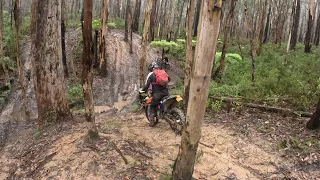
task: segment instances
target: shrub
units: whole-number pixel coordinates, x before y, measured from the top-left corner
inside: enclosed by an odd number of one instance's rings
[[[81,85],[77,84],[75,85],[73,85],[69,87],[68,92],[67,98],[68,98],[70,105],[71,106],[73,107],[74,106],[82,105],[83,107],[83,90]]]
[[[92,23],[92,27],[93,31],[97,31],[101,29],[101,21],[99,20],[93,20]]]

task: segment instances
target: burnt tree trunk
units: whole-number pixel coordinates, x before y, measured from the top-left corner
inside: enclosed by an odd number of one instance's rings
[[[211,0],[203,0],[199,29],[199,34],[196,48],[194,69],[192,73],[190,87],[190,92],[188,105],[186,119],[186,126],[184,127],[179,152],[174,165],[172,176],[173,180],[191,180],[194,170],[194,166],[198,147],[201,136],[201,129],[205,112],[205,107],[209,92],[210,78],[218,41],[219,29],[222,4],[222,0],[213,1]]]
[[[67,92],[63,70],[62,59],[61,26],[61,0],[33,0],[32,9],[32,16],[31,31],[32,35],[31,39],[32,45],[31,52],[34,65],[34,86],[38,108],[38,126],[41,127],[45,121],[49,122],[53,120],[58,120],[70,118],[71,116],[68,104],[67,96]]]
[[[264,31],[264,27],[266,16],[266,11],[268,4],[268,0],[265,0],[265,2],[261,15],[260,24],[258,39],[259,43],[259,47],[257,51],[257,55],[260,56],[262,52],[263,39]]]
[[[133,27],[132,27],[134,32],[138,32],[139,30],[139,24],[140,14],[141,4],[141,0],[136,0],[135,8],[133,18]]]
[[[224,69],[225,65],[225,59],[227,51],[227,44],[230,33],[230,31],[231,23],[234,17],[234,11],[236,6],[237,0],[234,0],[230,1],[231,4],[229,13],[228,14],[226,21],[227,21],[225,26],[224,33],[224,38],[222,50],[222,54],[220,60],[220,64],[216,71],[215,72],[213,76],[213,80],[214,79],[218,81],[221,79],[222,73]]]
[[[61,15],[61,32],[62,48],[62,59],[64,70],[64,74],[67,79],[69,76],[67,62],[66,56],[66,52],[65,47],[66,49],[65,34],[66,29],[65,24],[65,19],[66,13],[65,9],[66,9],[65,5],[65,1],[63,0],[62,0]]]
[[[194,28],[193,37],[196,37],[197,35],[199,20],[200,13],[202,1],[204,0],[198,0],[197,2],[196,11],[194,19]]]
[[[98,56],[98,36],[99,32],[98,30],[94,30],[94,49],[93,47],[94,51],[94,68],[98,68],[99,67]]]
[[[320,126],[320,99],[319,99],[316,109],[309,121],[307,122],[306,127],[309,129],[314,130],[319,128]]]
[[[185,67],[184,86],[184,107],[187,108],[188,102],[189,97],[190,83],[192,68],[193,57],[192,40],[192,27],[194,19],[195,9],[196,4],[196,0],[189,0],[189,3],[187,11],[187,15],[186,34],[186,58]]]
[[[92,13],[93,5],[92,0],[84,0],[84,19],[83,40],[83,61],[82,63],[83,67],[82,78],[83,92],[85,109],[85,113],[86,119],[88,123],[88,127],[89,135],[92,136],[96,134],[97,134],[97,129],[95,123],[94,107],[93,102],[93,94],[92,90],[93,76],[93,59],[92,50],[93,46],[92,37]]]
[[[29,113],[28,104],[27,91],[25,86],[24,79],[23,65],[21,60],[20,43],[20,29],[19,31],[20,23],[20,11],[21,9],[20,4],[20,0],[15,0],[14,11],[15,30],[16,36],[16,49],[17,67],[19,79],[20,87],[22,90],[23,97],[24,101],[24,109],[26,116],[27,119],[29,119]]]
[[[309,0],[309,14],[307,30],[305,38],[305,53],[311,53],[311,45],[312,47],[311,42],[312,30],[314,18],[313,17],[313,0]]]
[[[290,49],[291,50],[295,50],[296,45],[298,36],[298,31],[300,20],[300,11],[301,7],[300,4],[300,0],[296,0],[295,8],[294,13],[293,28],[292,26],[291,32]]]
[[[263,43],[267,43],[268,42],[268,38],[270,26],[271,11],[271,5],[269,5],[268,16],[267,14],[267,19],[264,32],[264,38]]]

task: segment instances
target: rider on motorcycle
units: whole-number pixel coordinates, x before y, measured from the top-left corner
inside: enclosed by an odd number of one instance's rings
[[[160,67],[158,63],[156,62],[152,62],[149,66],[148,70],[151,72],[148,74],[145,86],[141,89],[140,88],[140,92],[146,92],[149,88],[151,84],[152,90],[152,100],[150,108],[151,108],[151,113],[150,117],[152,117],[156,116],[156,109],[163,97],[168,96],[168,90],[166,86],[166,84],[169,80],[169,78],[167,74],[164,70],[160,70]]]

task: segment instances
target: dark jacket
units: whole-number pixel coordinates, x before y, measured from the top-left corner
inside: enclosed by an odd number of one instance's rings
[[[153,94],[154,93],[159,93],[168,95],[168,88],[167,90],[166,86],[161,86],[157,84],[155,84],[156,82],[156,77],[155,73],[152,72],[149,76],[143,89],[141,90],[146,91],[147,91],[151,83],[152,87]]]

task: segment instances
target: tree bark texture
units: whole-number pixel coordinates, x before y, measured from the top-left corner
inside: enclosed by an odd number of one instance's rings
[[[141,0],[136,0],[135,8],[133,18],[133,30],[134,32],[138,32],[139,30],[139,24],[140,14],[141,4]]]
[[[203,118],[204,118],[206,102],[208,97],[212,68],[217,47],[217,41],[219,33],[220,19],[221,14],[222,0],[218,0],[214,1],[210,0],[203,0],[199,28],[199,34],[196,48],[194,70],[193,70],[191,79],[189,100],[186,119],[186,125],[184,128],[179,152],[173,170],[173,180],[191,180],[194,169],[195,159],[198,146],[201,135],[201,127],[203,123]]]
[[[20,0],[15,0],[14,11],[15,30],[16,34],[16,52],[18,76],[19,78],[20,88],[22,89],[22,93],[24,101],[24,109],[27,119],[29,119],[29,114],[28,103],[27,92],[24,81],[23,65],[21,60],[20,43],[20,29],[19,31],[20,23],[20,8],[21,10],[20,4]]]
[[[298,36],[298,30],[300,22],[300,8],[301,10],[300,0],[296,0],[295,8],[294,13],[294,17],[293,26],[291,32],[290,49],[291,50],[295,50],[296,45]]]
[[[314,4],[313,0],[309,0],[309,12],[308,21],[307,30],[305,38],[305,53],[311,53],[311,45],[312,47],[311,42],[312,30],[314,18],[313,15],[314,17],[313,10],[313,2]]]
[[[94,113],[93,96],[92,90],[93,76],[93,57],[92,50],[93,46],[92,33],[92,11],[93,5],[92,0],[84,0],[84,16],[83,43],[83,63],[82,61],[83,67],[82,82],[84,99],[85,111],[86,119],[88,123],[88,127],[89,133],[97,133],[97,129],[95,125],[95,117]]]
[[[32,35],[32,52],[34,67],[34,85],[38,107],[38,124],[40,128],[45,121],[55,120],[70,117],[70,112],[66,95],[67,95],[62,62],[61,24],[61,0],[33,0],[32,11],[32,25],[31,29]]]
[[[145,17],[144,28],[142,42],[142,54],[140,64],[140,87],[143,87],[145,78],[146,76],[146,65],[147,51],[147,47],[149,34],[149,30],[151,10],[152,1],[151,0],[147,0],[147,3],[145,11]]]
[[[61,31],[62,47],[62,60],[63,64],[64,72],[65,77],[68,78],[69,76],[67,62],[66,56],[66,52],[65,47],[66,49],[65,34],[66,29],[65,24],[65,18],[67,13],[66,12],[65,2],[66,1],[62,0],[61,13]]]
[[[108,29],[107,23],[109,14],[108,6],[109,4],[109,0],[104,0],[102,1],[101,18],[101,33],[99,45],[99,54],[100,62],[99,66],[102,77],[107,75],[106,62],[106,41]]]
[[[194,18],[196,2],[196,0],[189,0],[189,3],[187,11],[187,15],[186,34],[186,58],[185,67],[184,86],[184,104],[185,108],[187,108],[189,96],[190,84],[191,75],[193,58],[192,39],[192,29]]]

